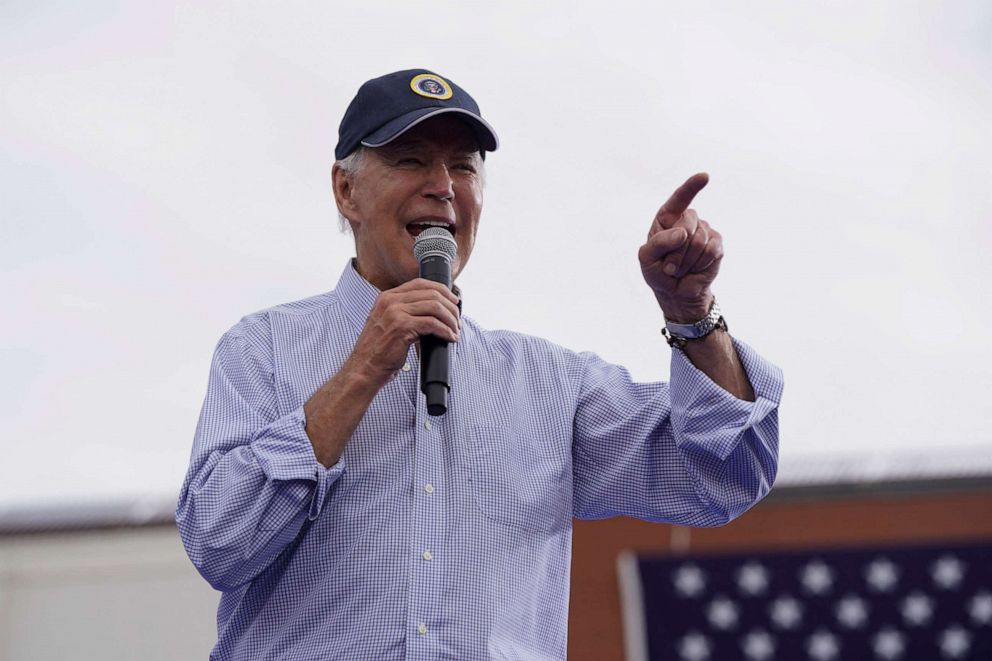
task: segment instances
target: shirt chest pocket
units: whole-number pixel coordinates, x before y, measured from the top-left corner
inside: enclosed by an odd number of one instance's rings
[[[548,438],[527,437],[507,427],[477,426],[471,432],[471,480],[473,495],[479,507],[487,517],[501,524],[528,530],[545,531],[561,530],[570,524],[572,508],[571,466],[569,453],[562,450],[567,444],[555,442]]]

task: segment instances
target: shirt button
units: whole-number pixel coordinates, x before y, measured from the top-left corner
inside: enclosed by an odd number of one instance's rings
[[[402,367],[402,371],[407,372],[411,370],[411,366],[409,363],[405,363]]]
[[[433,557],[430,551],[424,551],[422,555],[423,559],[426,561],[431,561]]]
[[[427,632],[427,628],[425,624],[423,623],[419,623],[421,624],[418,624],[417,630],[420,635],[425,635]]]
[[[424,489],[426,493],[431,494],[434,492],[434,488],[432,484],[429,483],[425,485]]]
[[[430,421],[425,421],[424,426],[424,427],[427,431],[431,431],[432,427],[432,425]]]

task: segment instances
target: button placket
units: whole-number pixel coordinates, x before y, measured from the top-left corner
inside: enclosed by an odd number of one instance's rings
[[[429,418],[426,409],[426,402],[420,390],[416,365],[412,364],[411,373],[408,377],[418,381],[416,392],[416,416],[411,430],[415,438],[415,463],[413,479],[417,489],[414,502],[415,524],[410,551],[414,557],[412,598],[410,603],[409,620],[417,631],[416,640],[422,641],[420,645],[431,644],[434,619],[444,611],[440,601],[443,590],[439,583],[443,578],[443,564],[437,554],[445,549],[437,546],[444,537],[447,517],[437,480],[443,480],[446,473],[443,441],[444,418]]]

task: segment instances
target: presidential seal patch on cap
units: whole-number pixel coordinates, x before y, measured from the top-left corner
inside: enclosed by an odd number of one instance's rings
[[[419,74],[411,79],[410,84],[412,91],[421,96],[441,100],[446,100],[452,98],[452,88],[445,80],[433,74]]]

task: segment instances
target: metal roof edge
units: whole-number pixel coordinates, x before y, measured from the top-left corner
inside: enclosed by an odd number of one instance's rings
[[[953,449],[943,448],[939,451],[890,454],[883,453],[802,455],[783,458],[774,487],[766,500],[813,499],[855,497],[891,496],[956,491],[992,491],[992,452],[981,448]],[[0,536],[22,534],[161,526],[175,526],[175,513],[178,495],[154,494],[38,502],[30,501],[0,504]]]

